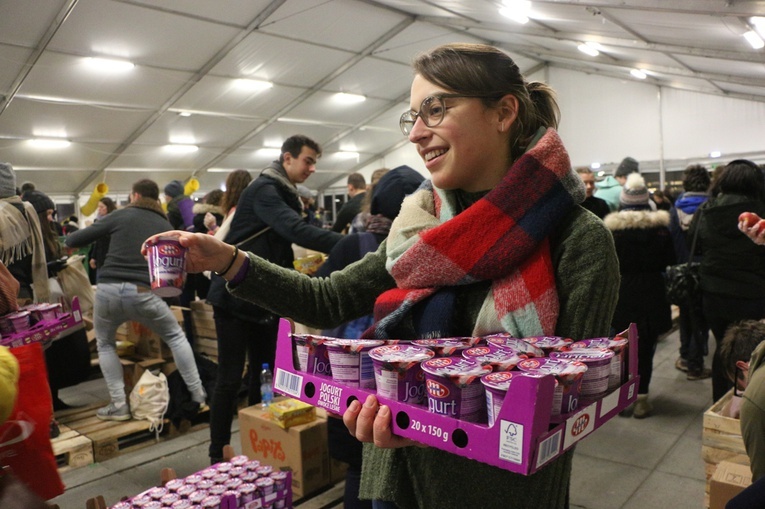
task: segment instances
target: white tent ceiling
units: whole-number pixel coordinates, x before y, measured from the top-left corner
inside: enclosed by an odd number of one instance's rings
[[[399,114],[407,108],[411,73],[408,63],[416,53],[446,42],[492,42],[507,51],[526,74],[575,72],[628,80],[631,68],[646,69],[648,82],[670,91],[677,90],[738,99],[760,107],[765,103],[765,49],[753,50],[741,35],[753,28],[751,16],[765,16],[765,1],[701,0],[534,0],[529,23],[520,25],[498,14],[499,0],[0,0],[0,160],[12,162],[21,181],[30,180],[52,195],[88,194],[102,180],[115,192],[125,192],[136,179],[149,177],[161,184],[195,175],[204,191],[220,185],[232,168],[260,169],[274,158],[271,150],[293,133],[304,133],[324,145],[324,155],[308,187],[321,190],[344,182],[344,177],[395,152],[407,143],[397,128]],[[104,74],[86,66],[85,56],[129,59],[136,67],[122,73]],[[72,142],[67,148],[49,149],[34,148],[27,140],[37,137],[64,138]],[[237,87],[239,78],[271,81],[274,87],[256,92]],[[365,102],[344,106],[333,100],[336,92],[364,94]],[[592,58],[576,50],[584,40],[601,44],[601,55]],[[166,149],[171,142],[197,145],[196,152],[177,154]]]

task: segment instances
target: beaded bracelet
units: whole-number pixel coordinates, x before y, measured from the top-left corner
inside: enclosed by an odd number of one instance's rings
[[[233,256],[231,261],[229,264],[223,271],[219,272],[215,271],[215,275],[222,277],[232,268],[237,258],[239,250],[237,246],[234,246]]]

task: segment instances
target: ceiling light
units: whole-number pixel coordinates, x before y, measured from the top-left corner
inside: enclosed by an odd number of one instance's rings
[[[45,138],[35,138],[28,140],[28,143],[36,148],[63,148],[67,147],[72,144],[70,141],[65,139]]]
[[[744,37],[754,49],[760,49],[765,47],[765,42],[759,34],[754,31],[749,31],[743,34]]]
[[[759,35],[765,36],[765,17],[758,16],[750,17],[750,22],[754,25],[755,29],[761,34]]]
[[[719,151],[712,151],[709,153],[709,157],[713,158],[717,158],[721,157],[721,152]]]
[[[647,78],[647,75],[645,71],[641,69],[632,69],[631,68],[630,73],[634,78],[643,80]]]
[[[191,112],[183,111],[181,112],[179,112],[178,115],[182,117],[189,117],[193,114]]]
[[[265,147],[256,150],[256,154],[259,156],[268,157],[281,157],[281,148]]]
[[[135,67],[134,63],[128,61],[97,57],[87,57],[85,61],[87,65],[99,71],[116,72],[123,72],[131,69]]]
[[[500,14],[520,24],[526,24],[529,20],[529,16],[531,8],[531,1],[521,0],[503,0],[503,5],[499,10]]]
[[[600,171],[598,172],[597,173],[597,177],[601,177],[605,176],[605,172],[604,171]]]
[[[342,158],[343,159],[358,159],[359,157],[359,153],[354,151],[340,151],[336,153],[338,157]]]
[[[591,169],[599,169],[601,166],[601,164],[597,162],[593,162],[590,166]]]
[[[578,50],[588,55],[593,57],[598,56],[600,52],[597,47],[598,45],[597,43],[587,42],[588,43],[583,43],[578,46]]]
[[[274,83],[266,81],[250,79],[236,79],[234,83],[235,83],[236,87],[243,90],[252,91],[260,91],[272,88]]]
[[[195,145],[187,144],[171,144],[163,146],[166,151],[178,154],[192,153],[198,151],[199,147]]]
[[[355,104],[363,102],[367,99],[363,95],[341,92],[334,94],[333,99],[337,102],[344,104]]]

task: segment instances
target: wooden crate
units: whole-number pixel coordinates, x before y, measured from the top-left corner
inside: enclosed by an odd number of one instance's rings
[[[94,458],[93,443],[91,439],[62,424],[59,426],[61,434],[56,438],[51,440],[53,451],[58,467],[59,473],[63,473],[69,470],[85,466],[94,463]]]
[[[702,457],[705,462],[706,486],[705,507],[708,507],[708,498],[711,478],[721,461],[729,461],[745,465],[750,464],[742,438],[739,419],[736,419],[722,415],[723,408],[727,406],[733,396],[732,390],[705,411],[703,418],[702,443]]]

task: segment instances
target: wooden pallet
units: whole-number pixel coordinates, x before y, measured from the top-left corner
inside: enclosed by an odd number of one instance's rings
[[[319,493],[311,494],[307,497],[296,500],[294,504],[294,509],[343,509],[343,501],[345,482],[343,481]]]
[[[62,473],[72,469],[82,467],[94,463],[93,444],[93,440],[62,424],[59,426],[61,434],[56,438],[51,440],[53,451],[57,464],[59,472]]]

